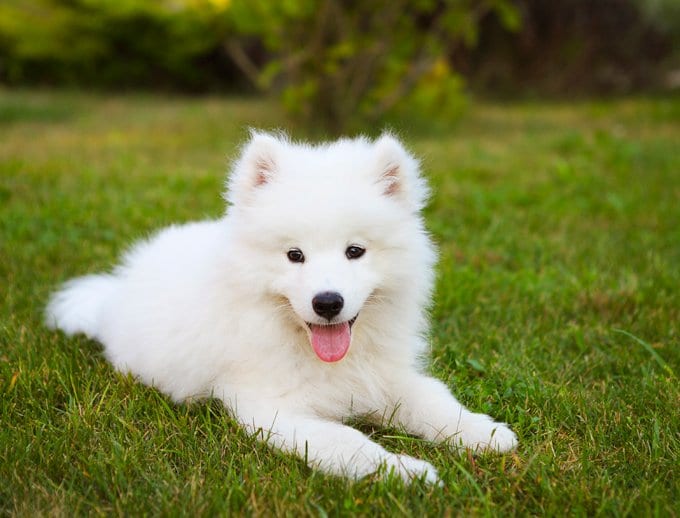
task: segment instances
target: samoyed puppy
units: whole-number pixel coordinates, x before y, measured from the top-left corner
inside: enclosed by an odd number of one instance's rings
[[[310,466],[330,474],[358,478],[381,469],[409,481],[418,478],[437,483],[437,470],[425,461],[390,452],[342,420],[359,415],[378,424],[385,419],[413,435],[458,447],[504,452],[516,447],[516,436],[506,425],[464,408],[443,383],[425,374],[429,307],[436,253],[420,214],[429,192],[416,159],[389,133],[373,141],[358,137],[315,146],[291,141],[281,134],[253,132],[232,167],[226,197],[229,210],[219,219],[169,227],[134,246],[112,272],[80,277],[65,284],[52,298],[47,307],[47,324],[68,334],[83,333],[103,344],[105,356],[117,369],[161,390],[177,402],[209,397],[219,398],[243,427],[275,448],[304,457]]]

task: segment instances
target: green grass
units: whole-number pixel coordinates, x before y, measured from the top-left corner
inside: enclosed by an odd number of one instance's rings
[[[465,120],[435,132],[398,130],[420,156],[436,190],[427,213],[429,227],[441,246],[440,274],[433,313],[432,371],[450,385],[465,404],[512,424],[522,444],[514,454],[473,458],[390,431],[365,429],[390,449],[430,460],[443,474],[443,488],[368,479],[354,483],[313,473],[299,460],[273,452],[242,433],[216,401],[178,407],[156,392],[114,372],[102,358],[98,344],[82,338],[68,339],[43,327],[40,314],[50,290],[67,277],[107,268],[133,240],[167,223],[220,215],[223,172],[248,126],[283,126],[275,105],[247,99],[88,96],[64,93],[0,91],[0,494],[0,514],[203,514],[242,512],[267,515],[420,514],[679,515],[680,492],[680,99],[650,98],[571,104],[544,103],[474,106]]]

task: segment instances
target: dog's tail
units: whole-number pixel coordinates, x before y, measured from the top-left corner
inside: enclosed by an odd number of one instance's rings
[[[109,274],[99,274],[75,278],[65,283],[57,292],[53,294],[47,306],[45,314],[46,325],[51,328],[58,328],[70,335],[78,333],[83,333],[91,338],[98,338],[100,315],[104,304],[111,296],[119,281],[115,275]]]

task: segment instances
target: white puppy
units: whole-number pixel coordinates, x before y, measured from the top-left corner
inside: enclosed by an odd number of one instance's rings
[[[342,421],[356,415],[379,421],[386,416],[412,435],[474,449],[511,450],[517,438],[507,426],[462,407],[443,383],[422,373],[428,327],[427,308],[431,294],[436,254],[419,214],[429,193],[416,161],[391,134],[372,141],[362,138],[314,146],[295,143],[280,135],[253,133],[233,168],[228,187],[228,212],[222,219],[169,227],[134,247],[112,273],[75,278],[54,295],[47,308],[47,323],[70,334],[81,332],[103,343],[106,357],[122,372],[129,372],[179,401],[213,396],[222,400],[242,425],[277,448],[305,457],[311,466],[335,475],[362,477],[384,467],[407,480],[417,477],[436,482],[437,471],[427,462],[388,451]]]

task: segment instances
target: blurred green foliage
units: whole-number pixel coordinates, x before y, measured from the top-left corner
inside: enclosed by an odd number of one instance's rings
[[[465,84],[485,92],[602,93],[639,91],[660,85],[679,86],[680,1],[674,0],[568,0],[552,3],[541,0],[374,0],[368,1],[298,0],[0,0],[0,82],[9,85],[65,85],[106,88],[142,88],[197,92],[214,91],[260,91],[280,97],[289,114],[313,129],[336,133],[381,126],[406,119],[411,123],[455,120],[466,106]]]
[[[207,67],[200,67],[200,61],[211,55],[225,37],[228,23],[223,14],[228,4],[215,0],[155,1],[133,0],[4,0],[0,5],[0,79],[9,84],[38,83],[101,86],[135,86],[197,88],[205,87]]]
[[[246,80],[258,90],[280,95],[288,112],[306,123],[313,123],[332,133],[370,125],[390,114],[436,114],[450,118],[458,115],[465,103],[461,79],[451,67],[449,58],[457,47],[475,45],[480,18],[494,11],[508,28],[517,28],[520,20],[509,0],[378,0],[371,2],[339,2],[332,0],[170,0],[150,2],[139,0],[6,0],[0,6],[0,78],[10,84],[45,82],[76,85],[176,87],[204,89],[211,84],[233,84]],[[214,67],[214,60],[222,60],[224,67]],[[219,70],[229,77],[212,77]]]
[[[520,18],[508,0],[375,0],[371,2],[339,2],[332,0],[302,0],[279,2],[264,0],[234,0],[229,10],[237,35],[250,35],[263,42],[269,58],[261,68],[251,61],[236,37],[226,47],[235,61],[258,88],[265,90],[282,90],[285,107],[305,122],[319,124],[327,131],[335,133],[377,123],[391,114],[457,117],[464,103],[461,77],[450,67],[449,56],[461,45],[475,45],[480,18],[492,11],[498,13],[506,28],[518,28]]]
[[[638,5],[645,18],[656,27],[659,31],[668,36],[675,45],[680,45],[680,3],[676,0],[635,0],[635,4]]]

